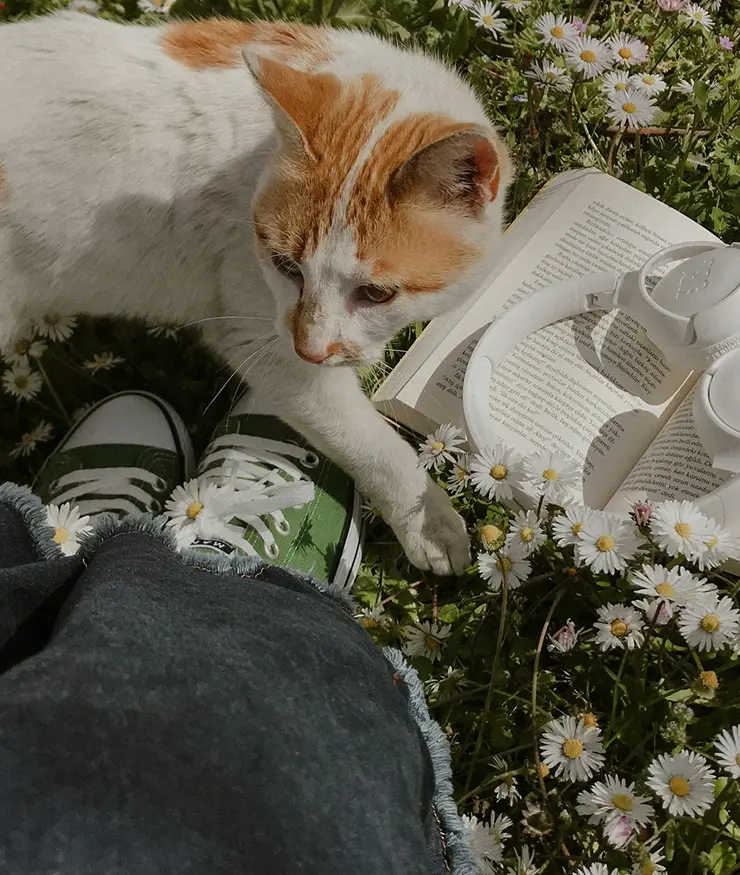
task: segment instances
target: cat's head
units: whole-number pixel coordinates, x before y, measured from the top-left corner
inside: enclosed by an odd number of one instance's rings
[[[389,339],[404,326],[446,312],[474,288],[499,252],[503,206],[512,171],[507,151],[469,86],[449,67],[427,55],[403,50],[366,33],[280,24],[221,22],[220,51],[229,40],[232,53],[237,44],[273,113],[278,133],[278,148],[259,185],[253,211],[256,246],[277,305],[276,329],[288,347],[304,360],[321,365],[366,365],[380,358]]]

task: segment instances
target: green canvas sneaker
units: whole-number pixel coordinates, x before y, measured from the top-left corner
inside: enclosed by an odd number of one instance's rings
[[[244,396],[216,431],[200,463],[198,477],[175,490],[165,509],[181,546],[225,554],[236,552],[261,557],[272,563],[302,571],[347,590],[353,584],[361,559],[361,499],[347,475],[319,453],[301,436],[277,418],[258,412],[248,396]]]
[[[90,409],[72,429],[46,461],[33,484],[33,489],[44,503],[64,509],[65,520],[73,512],[73,522],[102,513],[121,515],[146,513],[160,514],[174,486],[191,476],[195,469],[193,449],[184,423],[172,408],[156,396],[141,392],[122,392],[106,399]],[[71,533],[62,523],[57,525],[59,538]],[[58,540],[63,549],[66,542]]]

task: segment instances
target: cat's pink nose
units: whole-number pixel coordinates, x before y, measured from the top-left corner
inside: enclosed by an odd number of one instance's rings
[[[322,362],[329,357],[329,351],[327,349],[320,353],[315,354],[311,353],[296,344],[294,347],[296,352],[301,358],[307,362],[317,364]]]

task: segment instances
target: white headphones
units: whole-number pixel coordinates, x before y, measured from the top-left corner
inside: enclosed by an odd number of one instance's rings
[[[582,313],[616,309],[624,311],[644,326],[650,339],[665,353],[667,362],[705,371],[697,386],[693,409],[696,429],[715,468],[735,475],[715,491],[697,501],[701,510],[735,533],[740,532],[740,440],[740,248],[719,243],[698,242],[672,246],[658,252],[640,270],[626,273],[607,272],[571,279],[533,293],[496,319],[478,342],[467,366],[463,391],[464,412],[469,439],[479,449],[496,441],[496,430],[486,404],[480,404],[480,387],[489,385],[492,376],[509,352],[530,334],[554,322]],[[658,281],[650,293],[645,281],[660,265],[686,258]]]

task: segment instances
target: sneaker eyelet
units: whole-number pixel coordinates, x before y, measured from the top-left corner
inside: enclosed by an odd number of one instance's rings
[[[265,546],[265,551],[268,556],[272,559],[277,559],[279,556],[279,549],[277,544],[273,543]]]
[[[306,451],[305,457],[303,461],[303,465],[308,468],[316,468],[320,464],[320,460],[317,454],[311,451]]]
[[[161,512],[162,508],[162,504],[156,500],[152,500],[149,504],[149,510],[155,513]]]
[[[287,520],[277,521],[277,519],[274,523],[274,528],[277,533],[284,536],[288,536],[291,530],[290,525]]]
[[[161,477],[157,477],[155,484],[155,487],[158,492],[163,492],[167,488],[167,484],[165,480]]]

